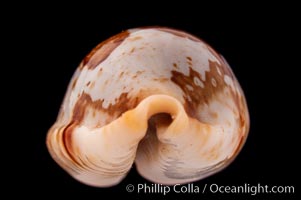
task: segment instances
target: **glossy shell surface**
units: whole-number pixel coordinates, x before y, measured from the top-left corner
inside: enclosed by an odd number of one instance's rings
[[[81,63],[73,76],[67,91],[56,122],[48,132],[47,145],[51,155],[57,163],[76,179],[86,184],[101,187],[106,187],[118,184],[126,175],[134,163],[139,173],[145,178],[156,183],[171,185],[191,182],[199,180],[219,171],[228,165],[237,155],[245,142],[249,128],[249,116],[244,95],[238,82],[226,61],[207,44],[201,40],[185,32],[167,28],[138,28],[125,31],[99,44]]]

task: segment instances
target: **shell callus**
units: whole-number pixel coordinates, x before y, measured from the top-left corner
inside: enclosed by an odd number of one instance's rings
[[[50,129],[47,136],[47,145],[51,155],[57,163],[76,179],[86,184],[101,187],[107,187],[118,184],[126,175],[134,163],[141,175],[152,182],[169,185],[186,183],[199,180],[217,172],[224,168],[236,157],[245,141],[249,130],[249,116],[244,95],[234,75],[226,61],[204,42],[189,34],[181,31],[165,28],[142,28],[125,31],[105,41],[96,47],[82,62],[73,76],[66,93],[57,121]]]

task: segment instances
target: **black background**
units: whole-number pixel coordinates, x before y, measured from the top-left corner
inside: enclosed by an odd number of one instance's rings
[[[127,193],[125,189],[127,184],[149,183],[138,175],[134,167],[127,176],[119,185],[109,188],[95,188],[83,185],[72,178],[59,167],[51,158],[47,151],[45,143],[46,133],[55,120],[67,86],[75,69],[87,53],[100,42],[111,36],[129,28],[145,26],[164,26],[184,30],[203,39],[226,58],[238,79],[245,93],[251,117],[251,128],[246,144],[237,158],[229,167],[217,174],[195,183],[201,188],[206,184],[215,183],[221,185],[242,185],[246,183],[253,185],[295,185],[295,193],[298,193],[297,179],[298,169],[297,163],[300,159],[298,152],[298,127],[300,117],[294,117],[299,111],[297,96],[299,84],[297,68],[301,68],[297,54],[298,50],[291,49],[299,46],[293,36],[296,34],[294,13],[284,14],[280,11],[287,8],[277,9],[269,8],[270,13],[266,13],[266,8],[256,6],[249,9],[234,9],[229,16],[227,11],[210,10],[206,15],[200,11],[183,13],[176,10],[167,14],[164,10],[160,12],[135,12],[129,11],[122,14],[112,10],[111,14],[103,14],[101,10],[82,13],[76,9],[55,7],[49,11],[40,8],[30,13],[25,13],[16,20],[17,24],[14,28],[19,31],[13,35],[15,44],[13,52],[18,54],[11,63],[22,61],[13,70],[14,76],[21,84],[15,88],[21,96],[10,100],[17,106],[17,115],[10,117],[10,122],[17,122],[9,126],[19,134],[14,140],[18,143],[17,152],[10,156],[15,164],[9,164],[9,169],[13,171],[8,186],[16,189],[16,194],[20,191],[21,195],[32,197],[59,196],[77,197],[82,196],[88,199],[95,197],[99,199],[107,197],[114,198],[120,194],[125,197],[140,199],[152,195],[148,194]],[[164,197],[160,194],[154,194],[155,198],[161,199],[206,199],[210,198],[223,199],[227,197],[238,199],[258,199],[273,198],[286,199],[295,198],[297,194],[242,195],[234,194],[170,194]],[[15,143],[9,142],[10,147]]]

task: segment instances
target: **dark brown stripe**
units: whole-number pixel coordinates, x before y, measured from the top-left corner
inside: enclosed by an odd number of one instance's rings
[[[74,127],[75,127],[74,122],[70,122],[63,131],[62,140],[64,147],[65,150],[72,162],[74,162],[76,165],[81,166],[80,163],[78,163],[74,155],[73,155],[72,138],[73,131]]]

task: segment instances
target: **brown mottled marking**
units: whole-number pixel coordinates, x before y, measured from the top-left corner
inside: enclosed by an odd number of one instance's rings
[[[117,115],[118,117],[122,115],[121,114],[127,111],[128,110],[135,108],[138,104],[139,103],[138,98],[130,99],[126,96],[129,94],[125,93],[122,93],[113,106],[111,103],[107,109],[104,109],[111,115]]]
[[[95,82],[92,82],[90,86],[90,89],[94,88],[95,84]]]
[[[227,85],[224,83],[223,76],[218,75],[217,66],[221,69],[222,74],[226,74],[230,75],[228,70],[226,70],[224,66],[220,66],[217,62],[209,61],[209,71],[206,71],[205,74],[204,88],[201,87],[195,84],[194,79],[195,77],[201,80],[202,79],[199,73],[190,67],[189,68],[190,71],[188,76],[178,71],[172,70],[172,75],[171,80],[177,85],[181,88],[184,93],[185,105],[186,112],[192,117],[196,117],[196,113],[197,107],[201,104],[208,104],[211,98],[219,91],[223,89]],[[211,78],[215,78],[216,83],[216,87],[213,86],[211,82]],[[192,86],[193,90],[188,89],[187,85]]]
[[[216,112],[210,112],[209,114],[212,118],[217,119],[218,117],[218,113]]]
[[[77,101],[75,105],[73,110],[72,121],[79,123],[83,121],[86,111],[86,109],[90,108],[95,111],[100,111],[108,113],[109,115],[118,117],[123,113],[128,110],[132,109],[138,105],[138,98],[130,99],[127,97],[127,93],[122,93],[119,98],[116,99],[116,103],[114,104],[110,104],[107,108],[103,108],[103,104],[104,100],[99,100],[93,101],[90,96],[89,94],[83,93],[82,93],[80,97]]]
[[[164,82],[169,81],[169,78],[165,78],[163,77],[161,78],[153,78],[154,81]]]
[[[138,78],[136,77],[144,72],[145,71],[136,71],[136,74],[131,77],[134,78]]]
[[[71,87],[73,91],[74,87],[75,88],[78,78],[75,78],[73,82]]]
[[[121,79],[124,74],[123,70],[119,75],[119,79],[120,77]]]
[[[133,47],[130,52],[131,53],[133,53],[135,51],[135,47]]]
[[[230,66],[229,67],[226,61],[222,56],[217,53],[216,52],[211,46],[207,45],[207,47],[211,54],[212,54],[217,58],[219,58],[220,62],[224,64],[222,65],[226,65],[223,67],[219,67],[221,66],[217,65],[221,71],[222,76],[224,75],[222,74],[228,75],[231,79],[235,79],[235,78]]]
[[[102,74],[103,68],[100,68],[98,72],[97,71],[97,76],[100,76]]]
[[[98,66],[98,64],[105,60],[111,53],[114,49],[120,45],[129,35],[129,32],[125,31],[124,31],[106,40],[98,45],[84,58],[82,68],[79,69],[81,69],[86,66],[87,66],[88,69],[93,69]]]
[[[134,41],[142,39],[142,37],[140,36],[135,36],[137,37],[133,37],[129,38],[130,41]]]
[[[176,68],[178,68],[178,65],[175,63],[173,63],[173,67]]]
[[[187,58],[186,56],[187,62],[187,64],[190,66],[192,66],[192,58],[188,56]]]

